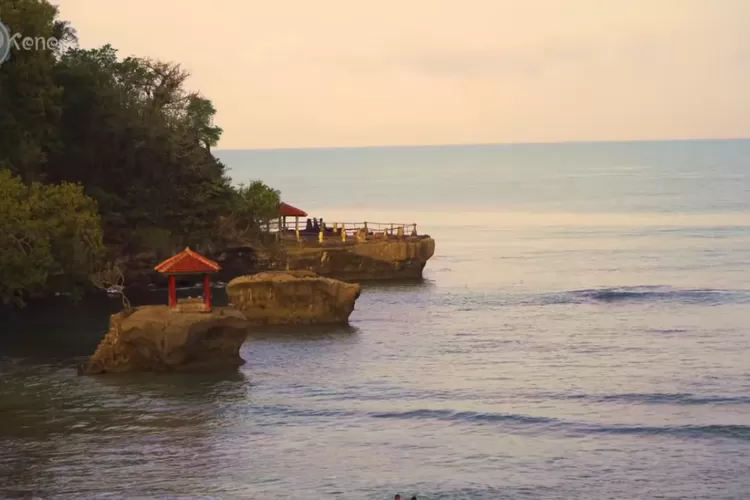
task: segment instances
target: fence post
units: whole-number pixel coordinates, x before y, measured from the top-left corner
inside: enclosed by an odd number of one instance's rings
[[[299,242],[300,240],[300,233],[298,229],[296,231],[295,229],[296,237],[296,241]]]
[[[367,222],[362,223],[364,224],[364,229],[366,235],[368,231],[368,229]]]
[[[342,222],[341,229],[341,241],[344,242],[346,241],[346,233],[345,226]]]
[[[324,238],[324,234],[322,230],[319,233],[319,238],[318,238],[320,243],[322,243]]]

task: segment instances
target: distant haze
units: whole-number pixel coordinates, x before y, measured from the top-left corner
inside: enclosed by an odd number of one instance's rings
[[[131,54],[178,62],[191,72],[190,86],[212,99],[219,111],[215,122],[225,129],[220,148],[260,148],[606,140],[750,137],[750,0],[304,0],[244,1],[150,0],[58,0],[62,17],[72,22],[85,49],[110,43],[124,56]]]

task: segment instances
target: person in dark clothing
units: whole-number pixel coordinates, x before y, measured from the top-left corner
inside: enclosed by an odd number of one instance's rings
[[[319,232],[320,231],[320,227],[317,218],[313,218],[313,229],[315,232]]]
[[[324,232],[326,232],[326,226],[322,218],[320,220],[320,230]]]
[[[307,217],[305,231],[308,232],[312,232],[313,230],[313,224],[311,219]]]

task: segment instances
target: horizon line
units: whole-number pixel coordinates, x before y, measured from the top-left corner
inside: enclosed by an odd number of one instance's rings
[[[596,144],[656,143],[661,142],[708,142],[741,141],[750,140],[750,137],[725,137],[723,138],[682,138],[660,139],[630,139],[596,140],[550,141],[491,142],[465,143],[405,144],[383,144],[352,146],[299,146],[295,147],[247,148],[213,148],[213,152],[247,151],[266,152],[321,150],[341,150],[415,148],[466,147],[499,146],[561,145]]]

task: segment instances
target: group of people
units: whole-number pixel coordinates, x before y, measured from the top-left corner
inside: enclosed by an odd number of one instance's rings
[[[327,228],[325,223],[321,217],[319,220],[316,218],[311,219],[309,217],[306,221],[306,226],[303,232],[309,233],[330,232],[332,232],[332,229]]]

